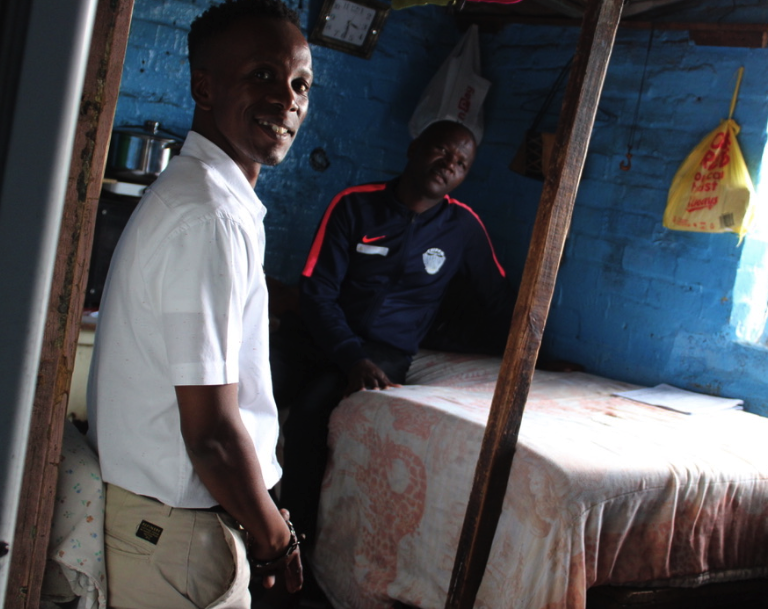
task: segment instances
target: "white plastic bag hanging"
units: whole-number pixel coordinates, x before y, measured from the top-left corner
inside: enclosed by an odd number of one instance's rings
[[[482,104],[492,83],[481,76],[480,51],[477,25],[473,24],[442,65],[425,89],[409,123],[409,127],[412,137],[417,137],[429,124],[442,120],[449,120],[462,123],[474,133],[478,145],[483,136],[483,115]]]

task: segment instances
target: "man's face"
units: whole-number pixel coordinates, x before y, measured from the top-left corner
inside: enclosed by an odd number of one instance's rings
[[[312,66],[309,46],[299,30],[290,22],[268,18],[247,18],[211,40],[202,49],[199,69],[193,70],[192,91],[199,110],[209,113],[205,122],[207,133],[201,133],[222,148],[249,176],[255,164],[274,165],[282,161],[291,146],[308,110],[308,94],[312,81]]]
[[[465,127],[456,123],[442,122],[430,126],[417,138],[412,143],[408,150],[408,164],[405,171],[413,181],[420,185],[424,195],[430,198],[441,198],[459,186],[467,176],[474,160],[476,152],[476,144],[470,131]]]

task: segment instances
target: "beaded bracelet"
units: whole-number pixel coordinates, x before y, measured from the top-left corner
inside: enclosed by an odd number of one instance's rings
[[[300,540],[296,533],[293,525],[289,520],[285,520],[290,533],[290,540],[285,553],[276,558],[264,561],[251,558],[250,561],[251,565],[255,568],[265,568],[275,564],[294,553],[299,548]]]

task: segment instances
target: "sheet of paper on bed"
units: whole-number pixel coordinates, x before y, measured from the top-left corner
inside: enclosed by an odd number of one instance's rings
[[[734,409],[742,410],[743,400],[717,397],[684,390],[665,384],[654,387],[615,393],[616,396],[624,397],[636,401],[672,410],[686,414],[702,414]]]

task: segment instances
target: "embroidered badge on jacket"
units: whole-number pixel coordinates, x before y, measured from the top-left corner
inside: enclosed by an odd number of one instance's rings
[[[440,248],[429,248],[422,256],[426,272],[431,275],[433,275],[437,273],[445,262],[445,254]]]

